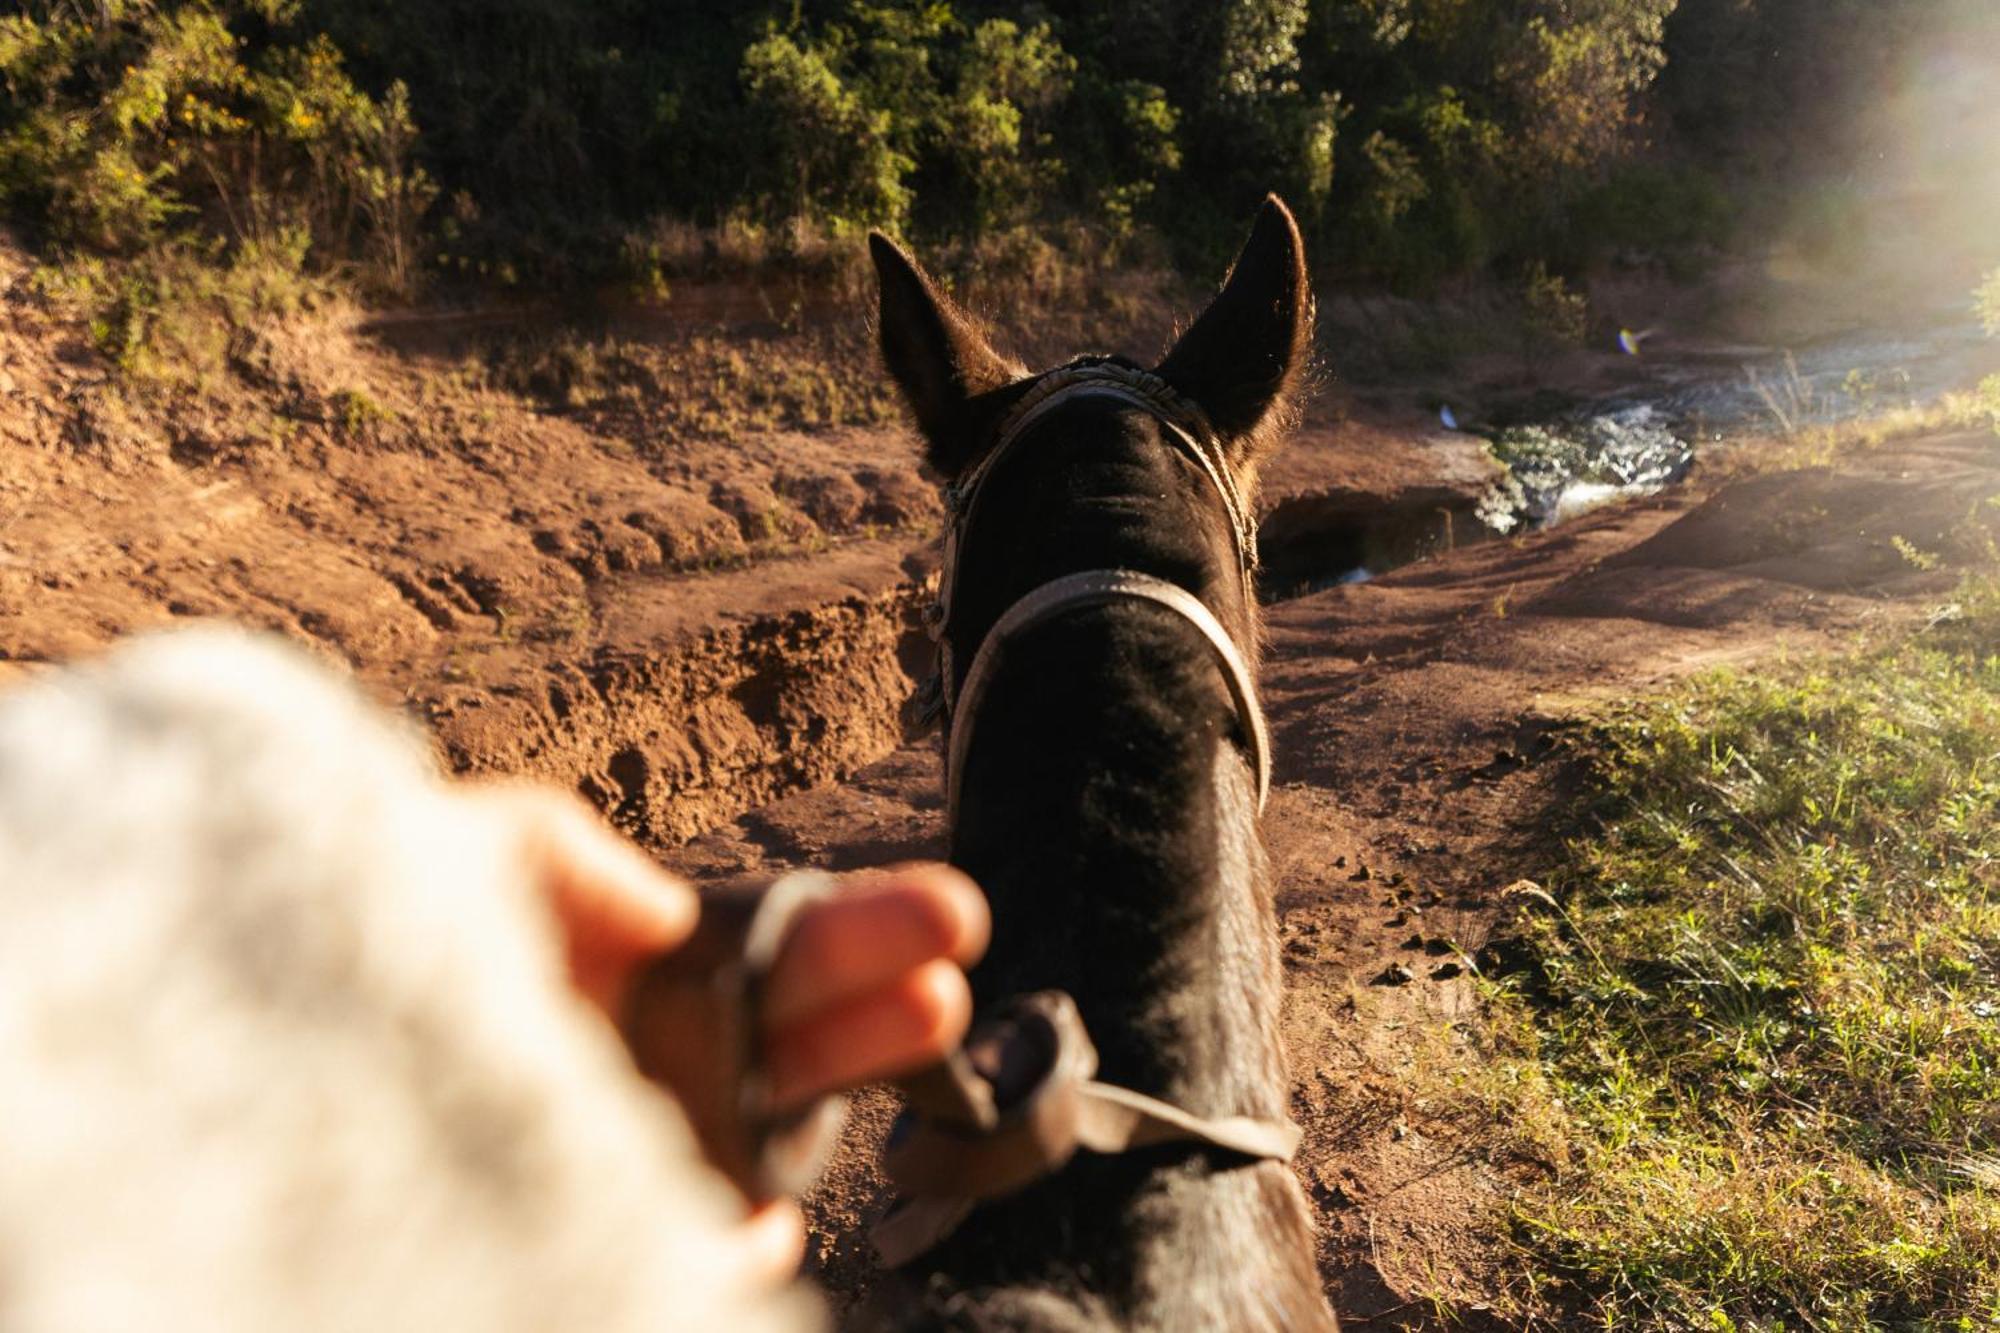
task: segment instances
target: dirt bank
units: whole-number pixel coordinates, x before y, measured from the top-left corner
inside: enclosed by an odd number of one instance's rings
[[[824,331],[648,327],[601,344],[525,343],[526,379],[594,357],[609,358],[567,409],[539,390],[502,388],[491,345],[432,336],[379,342],[351,312],[333,308],[277,326],[235,328],[229,361],[174,383],[135,383],[102,360],[81,325],[54,317],[34,295],[24,254],[0,244],[0,675],[71,656],[137,630],[208,615],[241,618],[302,639],[425,719],[454,769],[534,774],[583,791],[636,835],[677,844],[753,806],[846,776],[899,743],[898,712],[921,665],[916,618],[941,509],[909,433],[896,426],[782,424],[816,394],[873,402],[857,385],[880,379],[859,351]],[[1287,570],[1423,539],[1442,511],[1467,512],[1494,472],[1476,440],[1385,421],[1318,424],[1275,468],[1266,495],[1276,565]]]

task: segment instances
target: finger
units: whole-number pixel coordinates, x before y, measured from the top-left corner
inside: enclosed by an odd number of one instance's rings
[[[952,962],[937,959],[908,973],[896,983],[774,1033],[767,1049],[773,1099],[780,1108],[797,1105],[822,1094],[907,1073],[939,1060],[962,1040],[970,1021],[972,1004],[969,986],[962,971]]]
[[[491,807],[517,831],[530,876],[549,903],[561,928],[574,982],[587,994],[607,1007],[616,1004],[627,976],[640,960],[675,947],[692,931],[700,908],[692,889],[663,871],[575,796],[549,789],[520,786],[496,786],[478,791],[474,798]]]
[[[543,874],[559,912],[578,937],[644,954],[662,951],[680,943],[692,931],[698,915],[698,899],[687,885],[668,874],[578,798],[551,788],[493,788],[495,797],[512,805],[528,836],[531,857]]]
[[[788,1199],[779,1199],[757,1208],[735,1232],[735,1249],[743,1264],[748,1282],[754,1287],[780,1286],[795,1276],[804,1259],[806,1238],[803,1215],[797,1204]]]
[[[839,893],[806,913],[788,939],[772,972],[765,999],[765,1021],[776,1028],[875,991],[930,961],[944,959],[967,965],[983,953],[990,933],[990,916],[985,897],[967,876],[945,865],[912,866],[855,879]]]

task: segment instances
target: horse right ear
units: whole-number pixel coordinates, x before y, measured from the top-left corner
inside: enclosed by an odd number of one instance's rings
[[[949,479],[962,471],[981,441],[973,438],[974,415],[968,409],[974,399],[1025,376],[1025,369],[994,352],[972,318],[949,300],[905,252],[879,232],[870,232],[869,245],[880,285],[879,337],[884,359],[926,438],[930,465]]]
[[[1202,407],[1239,458],[1255,449],[1269,424],[1283,419],[1296,396],[1310,358],[1314,310],[1301,238],[1292,214],[1274,194],[1260,208],[1249,237],[1220,293],[1181,337],[1155,372]]]

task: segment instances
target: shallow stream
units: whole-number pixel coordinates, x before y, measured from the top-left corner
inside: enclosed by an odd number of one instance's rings
[[[1965,318],[1915,330],[1860,330],[1833,336],[1794,350],[1716,346],[1648,361],[1644,334],[1621,339],[1644,368],[1644,384],[1595,401],[1583,401],[1542,419],[1513,422],[1481,431],[1509,475],[1483,499],[1476,516],[1487,528],[1502,534],[1548,526],[1625,496],[1655,492],[1684,478],[1702,449],[1754,437],[1786,437],[1817,426],[1932,404],[1947,393],[1972,391],[1985,376],[2000,371],[2000,345],[1986,339],[1976,322]],[[1443,414],[1449,426],[1457,415],[1448,407]]]

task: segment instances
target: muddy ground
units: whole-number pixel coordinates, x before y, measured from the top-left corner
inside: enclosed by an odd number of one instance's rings
[[[465,372],[462,361],[369,338],[339,312],[255,340],[222,378],[139,394],[30,293],[25,258],[0,248],[0,680],[150,627],[213,615],[249,620],[307,643],[422,720],[455,770],[529,774],[582,791],[676,868],[703,882],[809,862],[843,868],[942,850],[935,751],[904,734],[898,714],[925,662],[917,621],[940,509],[906,432],[886,424],[686,432],[640,392],[621,411],[559,410]],[[1561,738],[1579,717],[1703,667],[1852,642],[1931,610],[1954,584],[1952,562],[1919,570],[1894,542],[1949,555],[2000,479],[1990,436],[1911,440],[1830,469],[1690,486],[1530,537],[1452,549],[1493,470],[1474,439],[1441,431],[1409,404],[1320,412],[1266,472],[1267,562],[1302,583],[1365,559],[1435,553],[1373,582],[1300,595],[1271,606],[1264,688],[1278,750],[1278,783],[1266,821],[1290,975],[1286,1025],[1306,1146],[1298,1165],[1319,1214],[1326,1278],[1350,1327],[1422,1328],[1496,1304],[1500,1210],[1511,1176],[1536,1168],[1495,1154],[1484,1128],[1437,1114],[1423,1095],[1439,1063],[1478,1059],[1464,1025],[1477,998],[1471,969],[1504,953],[1509,883],[1536,875],[1571,770]],[[880,1198],[868,1161],[890,1107],[864,1096],[841,1158],[813,1201],[815,1269],[842,1298],[867,1282],[859,1231]]]

